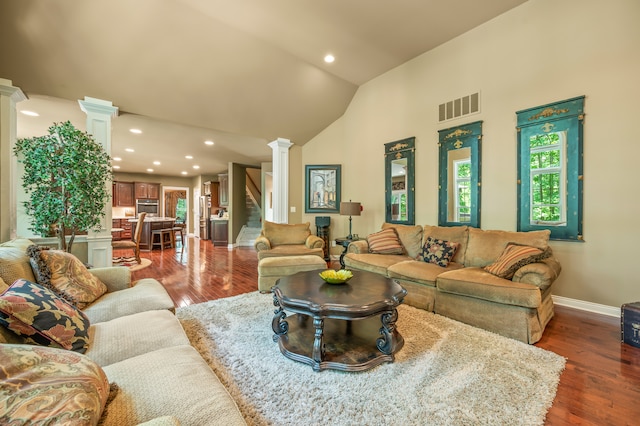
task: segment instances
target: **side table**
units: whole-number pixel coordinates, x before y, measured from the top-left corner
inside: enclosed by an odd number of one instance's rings
[[[358,238],[352,238],[350,239],[345,237],[343,238],[336,238],[335,240],[336,244],[337,244],[343,247],[343,251],[340,256],[339,261],[342,269],[344,269],[345,268],[344,257],[347,252],[349,244],[354,241],[358,241]]]

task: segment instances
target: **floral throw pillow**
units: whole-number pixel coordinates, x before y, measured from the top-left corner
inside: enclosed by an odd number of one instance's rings
[[[550,256],[549,250],[544,250],[534,247],[512,243],[508,243],[499,258],[493,263],[483,268],[488,272],[501,278],[508,279],[512,279],[516,271],[522,267],[528,264],[537,262]]]
[[[20,279],[13,283],[0,297],[0,324],[17,334],[25,338],[26,343],[65,349],[83,353],[88,349],[89,341],[89,320],[84,313],[58,296],[50,290],[38,284]]]
[[[84,309],[107,291],[107,286],[91,273],[77,257],[64,251],[43,249],[34,245],[28,248],[28,253],[31,257],[30,261],[38,283],[50,289],[79,308]]]
[[[405,251],[394,228],[388,228],[381,231],[368,235],[367,240],[370,253],[385,254],[396,254],[400,255],[405,253]]]
[[[0,346],[0,363],[2,367],[3,379],[0,383],[0,425],[97,425],[108,399],[110,387],[105,373],[95,362],[83,355],[73,352],[50,348],[25,345],[6,344]]]
[[[454,257],[459,246],[459,243],[442,240],[431,237],[427,237],[422,252],[418,255],[418,259],[426,262],[435,264],[442,267],[446,267]]]

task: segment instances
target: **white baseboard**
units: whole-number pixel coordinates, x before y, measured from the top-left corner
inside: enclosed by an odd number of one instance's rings
[[[617,307],[599,304],[560,296],[552,295],[552,299],[555,305],[564,306],[577,309],[595,313],[620,318],[621,314],[620,307]]]

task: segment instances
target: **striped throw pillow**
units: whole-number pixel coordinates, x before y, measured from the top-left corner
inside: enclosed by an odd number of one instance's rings
[[[499,258],[493,263],[483,268],[488,272],[501,278],[508,279],[512,279],[516,271],[520,268],[528,264],[537,262],[550,256],[549,250],[542,250],[538,248],[514,243],[508,243]]]
[[[405,250],[400,241],[397,233],[394,228],[388,228],[381,231],[368,235],[367,240],[369,247],[369,252],[379,254],[404,254]]]

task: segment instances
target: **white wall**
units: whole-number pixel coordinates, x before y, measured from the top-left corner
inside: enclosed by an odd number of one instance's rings
[[[585,94],[584,157],[584,243],[552,242],[554,252],[564,269],[553,290],[556,295],[610,306],[640,300],[640,283],[634,272],[638,249],[636,218],[640,208],[635,172],[640,155],[637,127],[640,95],[640,0],[616,0],[609,2],[598,0],[530,0],[521,6],[361,86],[345,114],[302,148],[301,170],[307,164],[342,164],[342,198],[362,201],[364,212],[353,220],[354,232],[363,235],[378,230],[384,219],[384,143],[411,136],[416,136],[416,224],[437,224],[438,129],[483,119],[482,166],[482,229],[515,230],[517,205],[516,170],[516,111]],[[481,114],[437,124],[437,104],[477,91],[481,91]],[[333,215],[331,237],[348,233],[348,217]],[[304,214],[302,220],[313,222],[314,215]],[[304,201],[304,187],[300,196]]]

